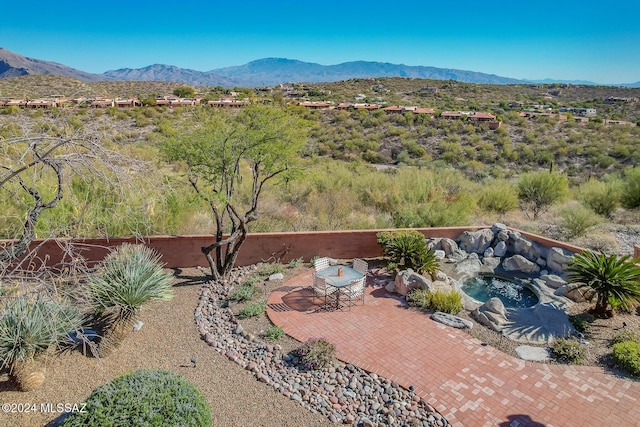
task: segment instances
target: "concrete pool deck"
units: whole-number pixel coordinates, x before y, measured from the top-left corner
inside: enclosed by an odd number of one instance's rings
[[[402,298],[375,285],[369,276],[364,305],[353,306],[350,311],[322,312],[313,310],[313,305],[304,289],[311,285],[313,269],[284,282],[281,288],[271,293],[266,312],[274,324],[282,327],[287,334],[300,341],[313,337],[323,337],[335,344],[339,359],[390,379],[407,388],[413,384],[417,393],[440,412],[454,426],[603,426],[608,425],[631,426],[640,425],[640,383],[616,377],[597,367],[544,364],[517,359],[483,343],[462,331],[432,321],[426,314],[407,308]]]

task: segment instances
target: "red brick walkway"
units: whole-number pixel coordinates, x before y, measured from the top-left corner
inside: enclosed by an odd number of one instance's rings
[[[542,364],[520,360],[487,346],[463,332],[432,321],[428,315],[404,308],[401,298],[369,283],[364,306],[356,306],[345,312],[327,312],[313,311],[309,288],[312,278],[312,269],[287,282],[269,297],[267,312],[271,320],[300,342],[312,337],[323,337],[336,344],[339,359],[397,382],[405,387],[414,386],[418,394],[438,410],[454,426],[583,426],[640,426],[640,383],[617,378],[598,368]]]

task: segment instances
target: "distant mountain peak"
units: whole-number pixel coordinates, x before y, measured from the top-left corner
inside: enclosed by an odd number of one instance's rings
[[[91,81],[108,80],[105,76],[97,74],[92,74],[72,68],[56,62],[39,60],[23,56],[10,51],[5,48],[0,47],[0,78],[16,77],[20,76],[41,74],[48,75],[56,75],[70,77],[86,82]]]

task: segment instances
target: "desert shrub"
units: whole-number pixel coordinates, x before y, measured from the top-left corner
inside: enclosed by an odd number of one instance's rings
[[[431,298],[432,294],[429,290],[416,288],[411,291],[408,296],[408,303],[413,306],[424,309],[428,309],[431,305]]]
[[[583,205],[587,207],[597,214],[605,217],[610,218],[618,204],[619,200],[618,192],[616,190],[612,185],[593,179],[580,186],[578,196]]]
[[[260,274],[264,276],[269,276],[272,274],[278,273],[282,273],[285,271],[285,267],[283,264],[279,263],[266,263],[268,264],[263,264],[260,269]]]
[[[238,315],[241,318],[248,318],[257,316],[266,312],[266,301],[259,301],[254,303],[247,305],[241,309]]]
[[[64,342],[67,335],[81,327],[82,323],[82,318],[78,310],[73,306],[40,297],[32,298],[22,296],[17,298],[8,298],[4,301],[0,301],[0,368],[9,368],[16,362],[27,361],[48,349],[52,345]]]
[[[86,412],[74,412],[64,422],[63,426],[94,426],[98,427],[121,426],[197,426],[208,427],[212,425],[211,409],[203,394],[191,383],[179,375],[165,371],[139,370],[117,378],[94,390],[87,400]]]
[[[564,339],[557,339],[552,346],[552,352],[555,359],[561,362],[571,364],[579,364],[586,358],[586,348],[579,343],[575,341]]]
[[[578,315],[571,315],[570,317],[569,315],[569,320],[577,331],[583,333],[587,332],[591,325],[591,322],[582,316]]]
[[[324,338],[310,338],[298,348],[295,352],[299,358],[301,363],[306,369],[313,370],[321,369],[333,362],[336,352],[335,346]]]
[[[291,268],[295,268],[303,264],[304,263],[304,259],[303,257],[299,257],[301,258],[293,259],[288,263],[288,267]]]
[[[530,210],[533,214],[533,219],[537,218],[539,214],[547,210],[551,205],[562,200],[568,192],[568,181],[565,175],[556,173],[544,172],[529,172],[520,176],[518,183],[518,197],[525,211]]]
[[[612,340],[613,345],[624,342],[640,342],[640,335],[636,332],[632,330],[628,329],[624,329],[615,335]]]
[[[482,189],[478,201],[478,206],[485,211],[494,212],[499,214],[503,214],[518,208],[518,194],[515,188],[507,181],[496,181],[498,180],[487,183]]]
[[[566,231],[569,238],[575,237],[584,236],[589,228],[598,224],[603,221],[601,217],[595,214],[592,210],[580,205],[572,206],[563,209],[559,212],[562,219],[562,226]]]
[[[628,209],[632,209],[640,207],[640,167],[636,167],[627,173],[624,178],[624,183],[622,187],[621,202],[624,207]]]
[[[415,289],[408,295],[408,300],[409,304],[418,308],[444,312],[451,314],[458,314],[462,309],[462,296],[458,291],[452,290],[447,292],[439,290],[434,292],[424,289]]]
[[[435,256],[434,251],[428,248],[426,244],[426,240],[423,234],[414,230],[401,230],[403,231],[385,232],[381,232],[377,234],[377,241],[382,249],[383,256],[387,257],[400,268],[410,268],[420,273],[427,272],[433,275],[439,267],[439,262]]]
[[[265,338],[271,341],[276,341],[280,339],[284,334],[284,330],[280,327],[276,325],[271,325],[265,330],[264,335]]]
[[[616,363],[619,366],[634,376],[640,376],[640,342],[627,341],[618,343],[613,346],[613,357]]]
[[[245,283],[238,288],[231,294],[230,299],[238,302],[242,302],[250,300],[256,294],[257,290],[252,284]]]

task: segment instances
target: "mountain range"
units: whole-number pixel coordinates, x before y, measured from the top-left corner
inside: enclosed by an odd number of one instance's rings
[[[411,66],[378,62],[356,61],[327,66],[319,64],[281,58],[266,58],[250,62],[244,65],[221,68],[205,72],[177,67],[172,65],[156,64],[137,69],[126,68],[106,71],[102,74],[94,74],[82,71],[54,62],[29,58],[0,47],[0,79],[27,75],[40,74],[58,75],[70,77],[86,82],[112,80],[125,81],[161,81],[178,82],[198,86],[256,87],[299,82],[329,82],[346,80],[354,78],[383,77],[400,77],[458,81],[471,83],[492,84],[555,83],[584,84],[595,84],[591,82],[579,81],[561,81],[550,79],[539,81],[527,81],[478,72],[425,66]],[[618,84],[614,86],[640,87],[640,82],[629,84]]]

